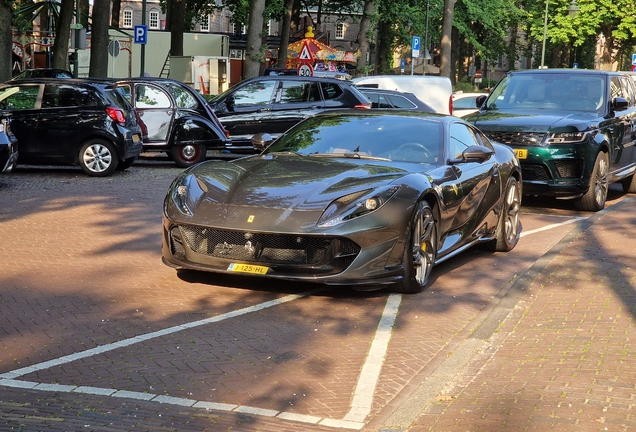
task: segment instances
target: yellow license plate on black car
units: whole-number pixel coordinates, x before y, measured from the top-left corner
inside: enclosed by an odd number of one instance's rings
[[[520,159],[526,159],[528,155],[528,150],[524,149],[514,149],[514,152],[517,158]]]
[[[251,265],[247,264],[231,263],[227,269],[228,271],[255,274],[266,274],[270,268],[263,266]]]
[[[134,143],[137,143],[141,142],[141,139],[139,135],[137,134],[133,134],[132,137]]]

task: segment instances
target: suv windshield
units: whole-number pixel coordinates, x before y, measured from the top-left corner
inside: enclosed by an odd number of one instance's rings
[[[489,110],[505,109],[506,111],[536,109],[596,112],[605,106],[605,97],[606,91],[604,77],[598,76],[577,74],[541,73],[534,74],[525,73],[521,74],[509,74],[496,86],[485,104],[485,108]]]

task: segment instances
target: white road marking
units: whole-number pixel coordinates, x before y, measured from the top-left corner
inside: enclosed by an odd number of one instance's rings
[[[522,231],[521,235],[519,236],[523,237],[527,235],[533,234],[544,231],[552,229],[557,228],[564,225],[575,223],[581,220],[587,219],[587,217],[574,217],[576,218],[569,219],[563,222],[549,225],[539,228],[532,230],[526,231]]]
[[[262,303],[209,318],[179,325],[90,349],[8,372],[0,375],[0,386],[67,393],[82,393],[122,398],[151,401],[179,406],[187,406],[201,409],[244,413],[330,427],[344,429],[361,430],[364,426],[364,421],[370,412],[376,387],[386,355],[393,328],[402,299],[402,294],[393,294],[389,295],[375,335],[359,376],[349,411],[343,419],[333,419],[272,410],[255,407],[187,399],[149,393],[87,386],[80,386],[40,383],[14,379],[30,373],[60,365],[184,330],[221,321],[286,303],[319,292],[321,288]],[[585,217],[576,217],[560,223],[550,225],[521,233],[521,237],[552,229],[586,219]]]

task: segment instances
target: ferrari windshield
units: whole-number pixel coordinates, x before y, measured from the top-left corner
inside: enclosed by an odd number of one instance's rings
[[[581,74],[545,73],[525,73],[521,74],[509,74],[500,81],[486,101],[485,108],[489,110],[505,109],[506,111],[513,110],[552,110],[585,111],[591,112],[600,110],[604,106],[605,82],[602,76]]]
[[[292,153],[309,156],[352,157],[382,159],[436,164],[441,160],[443,151],[443,124],[433,117],[382,115],[332,115],[313,117],[296,126],[282,136],[266,149],[265,154],[278,153]]]

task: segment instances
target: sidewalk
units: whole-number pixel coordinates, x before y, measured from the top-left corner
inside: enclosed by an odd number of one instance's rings
[[[558,244],[522,278],[515,284],[501,303],[509,302],[510,314],[484,338],[484,348],[420,415],[407,429],[412,432],[435,431],[636,431],[636,199],[630,198],[610,209],[599,213],[584,221]],[[481,337],[479,327],[467,341]]]

